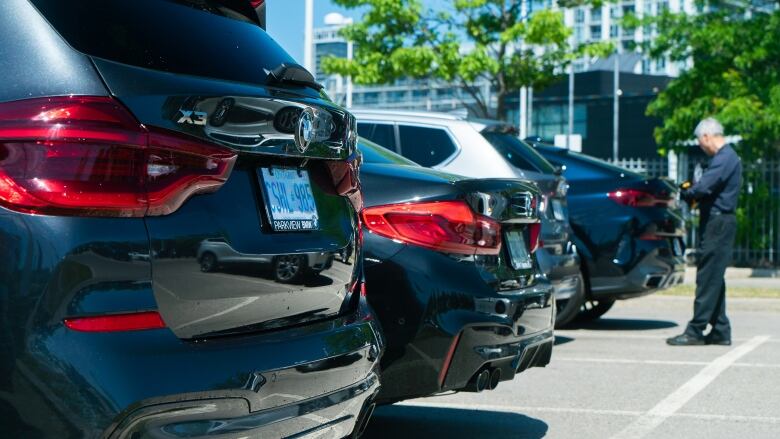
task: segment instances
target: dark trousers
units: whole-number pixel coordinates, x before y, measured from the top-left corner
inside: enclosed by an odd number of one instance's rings
[[[695,301],[693,318],[688,324],[686,331],[688,335],[701,338],[708,324],[712,325],[711,336],[724,339],[731,339],[731,329],[729,320],[726,314],[726,288],[724,276],[727,267],[731,262],[736,231],[736,217],[732,214],[711,215],[702,227],[702,236],[698,254]]]

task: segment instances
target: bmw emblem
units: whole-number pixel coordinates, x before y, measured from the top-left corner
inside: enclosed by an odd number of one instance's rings
[[[315,136],[315,116],[312,108],[308,107],[302,111],[300,115],[297,129],[295,132],[295,143],[300,152],[303,153],[308,149]]]

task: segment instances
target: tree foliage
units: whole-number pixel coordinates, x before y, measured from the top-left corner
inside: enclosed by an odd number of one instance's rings
[[[331,57],[324,59],[323,66],[326,72],[350,75],[357,84],[382,84],[405,78],[425,78],[442,80],[460,85],[476,102],[475,110],[480,116],[506,118],[505,97],[525,86],[544,87],[557,79],[557,74],[575,58],[605,54],[611,50],[611,45],[601,43],[572,47],[571,30],[565,26],[562,13],[548,8],[523,16],[522,0],[451,0],[443,10],[425,9],[420,0],[334,0],[337,4],[349,8],[364,8],[365,12],[361,20],[342,29],[341,34],[354,44],[354,60]],[[497,109],[490,108],[491,94],[497,99]],[[490,89],[476,86],[481,82],[490,84]]]
[[[742,0],[710,1],[698,3],[703,13],[695,15],[665,13],[644,23],[657,26],[660,36],[645,47],[656,57],[669,56],[671,60],[689,65],[648,108],[648,114],[663,119],[663,125],[655,130],[656,142],[664,148],[672,148],[693,137],[692,132],[698,121],[707,116],[714,116],[722,122],[729,133],[742,136],[741,153],[744,159],[753,159],[777,153],[780,148],[780,11],[770,1],[763,7],[755,7],[756,1]]]

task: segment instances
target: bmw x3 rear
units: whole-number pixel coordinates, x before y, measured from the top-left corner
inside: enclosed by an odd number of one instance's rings
[[[370,412],[379,386],[377,371],[383,343],[363,294],[361,257],[353,265],[334,261],[332,256],[351,246],[360,249],[355,117],[329,102],[309,73],[298,66],[264,31],[250,1],[199,1],[7,0],[0,5],[0,63],[7,79],[0,85],[0,350],[0,426],[8,437],[357,437]],[[305,261],[311,268],[281,279],[261,261]],[[241,264],[215,263],[203,269],[204,248],[218,245],[223,255],[240,255]]]

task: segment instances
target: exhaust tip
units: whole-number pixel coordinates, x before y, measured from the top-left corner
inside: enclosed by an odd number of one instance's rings
[[[490,383],[490,371],[486,369],[480,372],[477,376],[476,381],[476,389],[478,393],[486,389]]]
[[[495,368],[490,372],[488,385],[487,388],[489,390],[494,390],[498,385],[500,381],[501,375],[501,369],[497,368]]]

